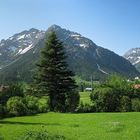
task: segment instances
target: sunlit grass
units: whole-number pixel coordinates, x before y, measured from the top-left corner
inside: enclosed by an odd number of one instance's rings
[[[90,93],[92,92],[80,92],[80,101],[83,101],[81,102],[91,104],[92,103],[90,99]]]
[[[35,116],[18,117],[5,119],[0,121],[0,133],[5,139],[6,140],[13,140],[25,132],[30,131],[34,131],[38,130],[38,131],[42,129],[47,131],[51,134],[56,135],[62,135],[71,140],[139,140],[140,138],[140,113],[84,113],[77,114],[65,113],[47,113],[45,114],[39,114]]]

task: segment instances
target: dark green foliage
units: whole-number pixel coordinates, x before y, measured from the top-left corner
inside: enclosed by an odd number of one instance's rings
[[[24,96],[23,91],[23,90],[20,84],[14,84],[9,86],[8,86],[3,90],[0,92],[0,104],[5,104],[10,97],[17,96],[23,97]]]
[[[17,140],[65,140],[67,139],[63,136],[59,135],[50,135],[47,131],[43,130],[39,131],[29,131],[25,133],[16,139]]]
[[[76,91],[71,91],[73,92],[68,92],[67,97],[66,95],[65,106],[64,111],[71,112],[75,111],[75,110],[79,104],[80,96],[78,92]]]
[[[126,81],[128,80],[123,77],[116,75],[111,75],[107,81],[106,80],[105,86],[113,88],[113,89],[117,94],[121,95],[125,95],[129,96],[130,94],[130,97],[132,92],[133,92],[132,84]]]
[[[78,86],[79,86],[79,91],[82,92],[84,91],[85,87],[84,83],[81,82]]]
[[[133,89],[133,94],[131,94],[131,97],[134,98],[139,98],[140,100],[140,88],[136,89]]]
[[[23,99],[22,97],[15,96],[10,98],[9,99],[7,102],[6,106],[10,116],[17,116],[26,115],[27,111],[26,105],[24,104]]]
[[[95,112],[96,110],[95,106],[87,103],[84,103],[81,101],[76,111],[76,112],[81,113]]]
[[[131,99],[127,96],[122,96],[120,100],[120,111],[124,112],[128,112],[131,111]]]
[[[106,82],[99,87],[95,88],[94,92],[91,95],[91,99],[95,105],[97,111],[108,111],[112,112],[121,111],[125,112],[132,111],[131,102],[131,101],[134,97],[138,97],[138,93],[135,91],[138,91],[134,89],[132,83],[129,82],[125,79],[121,77],[116,75],[112,75]]]
[[[77,91],[76,93],[76,89],[77,87],[73,78],[71,78],[75,75],[68,69],[68,66],[66,62],[66,58],[64,50],[62,43],[57,38],[55,33],[53,31],[48,37],[44,48],[41,53],[41,56],[40,61],[37,65],[38,67],[38,71],[36,77],[35,75],[35,80],[37,87],[38,94],[41,94],[48,95],[50,99],[49,105],[51,111],[58,111],[63,112],[70,111],[74,111],[77,106],[79,101],[79,96]]]
[[[140,112],[140,99],[139,98],[135,98],[133,99],[132,100],[132,110],[136,112]]]
[[[4,117],[5,113],[4,108],[0,103],[0,118]]]
[[[91,99],[95,105],[97,113],[98,112],[113,112],[118,111],[119,101],[119,96],[116,94],[114,94],[113,89],[109,87],[103,87],[105,88],[100,87],[102,88],[98,88],[94,90],[93,94],[90,95]]]

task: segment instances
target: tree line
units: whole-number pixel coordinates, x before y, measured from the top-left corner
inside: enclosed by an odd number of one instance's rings
[[[93,93],[90,94],[90,98],[92,102],[92,104],[83,104],[85,103],[81,102],[78,109],[78,112],[129,112],[133,111],[138,112],[140,111],[140,88],[135,88],[135,85],[138,85],[140,82],[138,81],[130,81],[125,78],[122,77],[117,75],[111,75],[105,82],[100,84],[94,89]]]

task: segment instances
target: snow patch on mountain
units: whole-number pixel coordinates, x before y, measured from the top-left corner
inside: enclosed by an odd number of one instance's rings
[[[13,36],[9,38],[9,40],[13,40],[14,37]]]
[[[135,57],[131,56],[128,56],[127,59],[133,59]]]
[[[25,36],[26,38],[30,38],[32,36],[30,34],[26,34]]]
[[[101,69],[100,65],[98,63],[97,66],[98,70],[105,74],[110,74]]]
[[[80,35],[78,34],[72,34],[71,37],[80,37]]]
[[[96,53],[100,58],[100,55],[97,47],[96,49]]]
[[[17,55],[21,53],[22,51],[22,49],[19,49],[17,53],[14,55]]]
[[[30,45],[21,51],[20,54],[23,54],[30,50],[32,47],[33,49],[33,45],[32,44]]]
[[[139,63],[140,61],[140,56],[138,56],[134,59],[136,60],[131,64],[135,65]]]
[[[125,58],[131,62],[133,66],[134,65],[135,65],[139,63],[140,63],[140,48],[134,48],[130,49],[126,54],[125,52],[124,58]]]
[[[33,44],[31,44],[27,47],[23,49],[21,47],[15,55],[27,53],[25,52],[29,51],[32,47],[33,49]]]
[[[24,39],[25,38],[25,34],[24,34],[20,36],[18,36],[17,40]]]
[[[138,51],[134,50],[133,49],[132,53],[136,53]]]
[[[88,46],[85,44],[79,44],[81,48],[82,47],[86,48]]]

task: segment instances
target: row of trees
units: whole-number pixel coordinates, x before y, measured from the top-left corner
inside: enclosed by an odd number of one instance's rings
[[[92,102],[92,104],[87,104],[80,103],[78,110],[80,112],[121,112],[136,111],[140,111],[140,89],[136,89],[134,85],[135,85],[134,82],[131,82],[126,79],[116,75],[112,75],[108,80],[103,83],[99,85],[94,89],[93,93],[90,94],[90,98]]]

